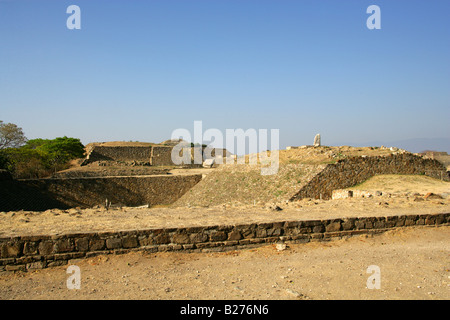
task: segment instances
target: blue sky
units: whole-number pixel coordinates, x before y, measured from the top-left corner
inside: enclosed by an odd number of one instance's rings
[[[80,138],[83,143],[118,140],[160,142],[169,138],[173,130],[181,127],[192,131],[194,120],[203,120],[203,129],[280,129],[280,146],[312,144],[315,133],[321,133],[323,144],[334,145],[375,141],[391,141],[415,138],[450,138],[450,2],[442,0],[429,1],[329,0],[183,0],[119,1],[81,0],[28,1],[0,0],[0,120],[21,126],[28,138],[54,138],[63,135]],[[367,7],[374,4],[381,8],[381,30],[370,30],[366,27]],[[81,8],[81,30],[68,30],[66,8],[73,3]]]

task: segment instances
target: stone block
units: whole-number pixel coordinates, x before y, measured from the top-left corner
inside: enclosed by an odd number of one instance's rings
[[[146,235],[142,235],[138,237],[138,242],[140,247],[148,246],[153,244],[153,242],[152,238],[151,238]]]
[[[6,271],[26,271],[26,265],[6,265],[5,268]]]
[[[267,230],[267,236],[271,237],[272,236],[280,236],[284,233],[283,232],[282,228],[278,228],[280,227],[276,228],[272,228]]]
[[[137,236],[127,236],[122,238],[122,244],[123,248],[134,248],[138,246]]]
[[[351,218],[346,218],[348,219],[344,219],[344,221],[342,223],[342,230],[353,230],[355,227],[355,219]]]
[[[274,222],[273,221],[272,226],[274,229],[279,228],[281,229],[284,228],[284,222]]]
[[[48,261],[47,263],[47,267],[54,267],[66,265],[68,264],[68,261],[66,260],[58,260],[56,261]]]
[[[0,266],[4,266],[10,264],[14,264],[15,260],[14,258],[3,258],[5,259],[0,259]]]
[[[172,236],[172,242],[178,244],[186,244],[190,243],[190,238],[188,234],[182,233],[177,233]]]
[[[240,232],[236,230],[231,231],[228,235],[228,240],[230,240],[235,241],[233,240],[238,240],[242,239],[242,236]]]
[[[273,227],[273,223],[259,223],[258,226],[259,229],[268,229]]]
[[[256,229],[255,237],[256,236],[258,238],[262,238],[267,237],[267,230],[265,229],[258,229],[260,228]]]
[[[340,231],[341,229],[341,223],[338,221],[333,222],[329,223],[326,227],[326,232],[333,232]]]
[[[61,240],[57,240],[54,245],[53,252],[58,253],[70,252],[73,251],[74,247],[72,243],[71,239],[59,239]]]
[[[325,231],[325,227],[321,224],[319,225],[317,225],[312,228],[312,232],[315,233],[321,233]]]
[[[445,215],[443,214],[437,214],[439,215],[435,215],[435,223],[437,224],[441,224],[445,223],[446,219]]]
[[[122,247],[122,239],[120,238],[110,238],[106,240],[106,247],[109,249],[118,249]]]
[[[223,241],[227,239],[227,234],[223,231],[213,231],[210,235],[210,240],[213,241]]]
[[[29,270],[33,270],[42,269],[46,267],[47,265],[48,264],[44,261],[37,261],[35,262],[34,262],[26,264],[26,269]]]
[[[373,223],[373,227],[376,229],[381,229],[386,227],[385,218],[382,217],[378,219]]]
[[[239,240],[230,240],[222,242],[224,243],[224,246],[235,246],[239,244]]]
[[[44,256],[49,255],[53,253],[53,249],[54,245],[53,241],[49,240],[44,240],[46,241],[41,241],[39,244],[38,251],[39,249],[39,254],[44,255]]]
[[[396,226],[398,219],[396,216],[391,216],[393,217],[386,217],[386,219],[385,224],[386,228],[391,228],[396,227]]]
[[[199,233],[194,233],[189,235],[190,241],[192,243],[200,243],[208,241],[209,238],[208,237],[205,233],[201,232]]]
[[[239,244],[242,245],[247,245],[251,243],[251,239],[241,239],[243,240],[239,240]]]
[[[301,226],[301,221],[287,221],[284,223],[284,227],[285,229],[294,228]]]
[[[89,250],[92,251],[97,251],[105,249],[105,240],[101,239],[93,239],[89,240]]]
[[[3,258],[18,257],[22,254],[23,246],[23,242],[13,241],[8,241],[10,242],[3,243],[1,247],[1,257]]]
[[[26,255],[33,255],[38,253],[38,246],[37,242],[32,241],[28,241],[24,243],[23,253]]]
[[[154,237],[153,240],[155,244],[167,244],[171,242],[170,236],[168,234],[162,233]]]

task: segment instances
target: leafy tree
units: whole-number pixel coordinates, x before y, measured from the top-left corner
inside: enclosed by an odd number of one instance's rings
[[[51,167],[47,165],[48,161],[48,156],[44,153],[37,150],[22,148],[9,148],[4,151],[7,157],[7,164],[6,169],[12,173],[16,178],[39,178],[44,176],[48,176],[52,172]]]
[[[11,172],[17,178],[38,178],[50,175],[52,171],[62,170],[68,167],[68,162],[74,159],[84,157],[84,146],[79,139],[66,137],[66,136],[53,139],[37,139],[27,140],[21,128],[14,124],[10,123],[5,123],[0,120],[0,169],[5,169]]]
[[[22,146],[27,140],[21,128],[15,124],[11,123],[5,123],[0,120],[0,149],[12,148],[16,148]]]
[[[79,139],[73,138],[69,138],[65,136],[51,140],[45,139],[33,139],[28,141],[24,148],[34,150],[40,152],[46,156],[45,160],[47,165],[52,167],[56,170],[58,166],[65,164],[69,161],[73,159],[80,158],[84,156],[84,146]]]
[[[36,139],[27,140],[26,144],[22,147],[25,149],[36,149],[44,144],[51,140],[38,138]]]
[[[39,178],[51,175],[55,171],[66,169],[70,160],[83,157],[84,153],[84,147],[79,139],[64,137],[54,139],[36,139],[28,140],[25,145],[19,148],[8,148],[0,151],[0,165],[11,172],[17,178]]]
[[[36,149],[46,153],[52,157],[52,158],[57,159],[59,163],[66,162],[73,159],[80,158],[84,156],[84,146],[79,139],[73,138],[69,138],[65,136],[63,138],[59,137],[55,139],[46,141],[36,148]]]
[[[0,169],[8,169],[9,160],[7,154],[4,150],[0,150]]]

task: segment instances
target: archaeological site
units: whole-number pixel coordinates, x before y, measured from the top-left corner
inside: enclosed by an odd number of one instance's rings
[[[69,169],[54,173],[52,177],[41,179],[14,179],[5,171],[0,172],[0,209],[2,217],[0,241],[1,249],[0,268],[4,271],[24,271],[64,265],[75,259],[134,251],[157,252],[177,251],[192,252],[218,252],[267,244],[326,241],[364,234],[375,234],[402,227],[448,225],[450,221],[449,202],[449,170],[443,162],[426,155],[415,154],[396,148],[374,147],[330,147],[320,145],[320,136],[316,136],[314,146],[289,147],[279,151],[279,171],[273,175],[260,175],[261,163],[250,163],[248,155],[243,163],[237,163],[237,158],[225,150],[216,150],[200,164],[173,164],[171,154],[176,142],[168,141],[158,144],[134,142],[118,142],[94,143],[86,146],[86,157],[79,160]],[[220,165],[212,161],[211,155],[229,160]],[[378,183],[370,182],[374,179],[381,179]],[[194,147],[189,145],[192,157]],[[206,155],[204,146],[200,149]]]

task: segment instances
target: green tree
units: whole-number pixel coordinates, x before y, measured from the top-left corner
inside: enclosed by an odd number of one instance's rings
[[[12,173],[14,177],[19,178],[39,178],[50,175],[53,169],[48,165],[48,156],[44,153],[37,150],[22,148],[9,148],[4,151],[4,153],[7,157],[7,162],[6,169]]]
[[[59,137],[52,140],[46,139],[33,139],[28,141],[24,147],[24,148],[34,150],[40,152],[46,156],[45,160],[47,165],[52,167],[56,170],[57,168],[71,160],[83,157],[85,152],[84,146],[79,139],[71,138],[65,136],[63,137]]]
[[[16,148],[21,146],[26,143],[27,140],[24,134],[22,129],[15,124],[11,123],[5,123],[0,120],[0,149],[12,148]]]
[[[8,169],[9,160],[7,154],[4,150],[0,150],[0,169]]]
[[[18,148],[8,148],[0,151],[0,167],[6,169],[12,173],[15,178],[40,178],[49,176],[54,172],[61,170],[66,169],[70,160],[83,157],[84,153],[84,147],[80,140],[73,138],[64,137],[53,139],[36,139],[28,140],[25,145]]]

